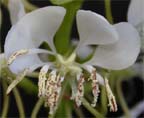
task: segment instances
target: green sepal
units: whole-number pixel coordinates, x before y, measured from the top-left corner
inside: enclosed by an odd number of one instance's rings
[[[54,40],[57,51],[59,53],[63,55],[68,52],[70,48],[68,47],[72,47],[70,45],[71,33],[73,22],[76,15],[77,10],[81,7],[82,3],[83,0],[78,0],[80,1],[75,1],[62,5],[66,10],[66,14],[62,23],[60,27],[55,36]]]
[[[57,5],[61,5],[71,2],[76,0],[50,0],[52,4]]]

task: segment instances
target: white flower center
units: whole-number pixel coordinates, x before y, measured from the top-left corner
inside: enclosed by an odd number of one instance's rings
[[[61,72],[65,74],[69,72],[71,72],[73,74],[80,73],[82,70],[79,66],[75,61],[76,57],[76,53],[72,53],[68,58],[66,58],[59,54],[56,56],[57,58],[55,65],[57,69]]]

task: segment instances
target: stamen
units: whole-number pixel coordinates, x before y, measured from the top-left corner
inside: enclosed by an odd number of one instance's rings
[[[57,77],[56,72],[57,71],[52,71],[50,74],[46,84],[46,95],[45,93],[46,97],[46,100],[45,105],[50,107],[50,111],[49,114],[53,114],[53,112],[57,109],[57,105],[61,90],[61,83],[64,79],[62,76],[61,78],[59,74]]]
[[[24,69],[24,71],[19,74],[16,78],[8,87],[6,94],[9,94],[11,91],[19,82],[23,80],[24,76],[26,75],[29,70],[30,69]]]
[[[117,111],[117,104],[115,98],[115,96],[113,94],[108,82],[107,78],[105,78],[105,85],[108,99],[109,103],[108,106],[110,106],[110,111],[115,112]]]
[[[97,102],[100,91],[99,88],[99,83],[96,76],[96,69],[93,69],[92,74],[91,72],[91,77],[90,77],[92,81],[92,92],[94,97],[93,104],[92,102],[91,106],[95,107]]]
[[[75,101],[78,107],[79,105],[80,107],[82,100],[82,99],[84,95],[84,85],[83,84],[85,80],[84,79],[83,73],[82,75],[81,73],[79,80],[78,78],[78,83],[77,92],[75,97]]]
[[[72,100],[74,100],[77,92],[76,80],[72,78],[69,79],[71,79],[70,83],[72,91],[72,94],[70,98]]]
[[[14,52],[9,58],[7,64],[10,65],[18,56],[23,55],[28,53],[28,50],[26,49],[21,49],[21,50]]]
[[[49,66],[47,65],[46,65],[42,67],[39,74],[39,80],[38,84],[39,90],[38,96],[40,97],[44,97],[45,96],[46,84],[46,79],[47,79],[46,75],[48,71]]]

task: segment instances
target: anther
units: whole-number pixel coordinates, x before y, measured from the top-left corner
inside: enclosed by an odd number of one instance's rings
[[[92,91],[94,98],[93,103],[91,104],[94,108],[95,107],[97,102],[100,91],[99,88],[99,83],[96,77],[96,69],[93,69],[92,74],[91,72],[91,77],[90,77],[92,81]]]
[[[45,99],[46,99],[45,105],[50,107],[50,111],[49,114],[53,114],[53,112],[57,109],[57,105],[61,90],[61,83],[64,79],[64,77],[60,77],[62,76],[56,74],[56,71],[52,71],[49,75],[49,78],[47,79],[46,86],[46,92],[45,96],[46,95]]]
[[[108,106],[110,107],[110,111],[115,112],[117,111],[117,105],[115,97],[113,94],[108,82],[107,78],[105,78],[105,85],[108,99],[109,103]]]
[[[78,78],[78,83],[77,92],[75,98],[75,99],[77,106],[80,106],[82,101],[82,99],[84,95],[84,85],[83,85],[85,81],[84,78],[83,74],[81,74],[79,80]]]
[[[16,78],[16,79],[12,81],[12,83],[8,86],[6,94],[9,94],[14,87],[21,81],[22,81],[25,76],[29,71],[29,69],[27,68],[25,69],[20,73],[19,74]]]
[[[46,65],[42,67],[39,74],[39,79],[38,83],[39,91],[38,96],[41,97],[41,96],[44,97],[45,96],[46,84],[46,79],[47,79],[46,75],[48,71],[49,66],[47,65]]]
[[[18,56],[23,55],[28,53],[28,50],[26,49],[21,49],[21,50],[14,52],[9,58],[7,64],[10,65]]]

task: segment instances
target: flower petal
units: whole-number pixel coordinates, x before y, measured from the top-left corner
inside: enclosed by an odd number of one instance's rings
[[[64,8],[60,7],[52,6],[51,7],[47,7],[36,10],[30,13],[25,15],[17,24],[12,27],[8,34],[6,38],[4,49],[5,49],[5,56],[7,60],[14,52],[15,52],[22,49],[28,49],[37,48],[43,41],[47,41],[53,50],[54,50],[53,37],[60,25],[64,17],[65,13],[66,12]],[[42,65],[44,64],[39,58],[36,53],[32,55],[27,55],[24,57],[22,56],[11,64],[10,67],[11,71],[17,74],[18,73],[22,71],[26,68],[29,68],[34,65]]]
[[[23,57],[23,56],[20,57],[9,66],[10,69],[13,73],[17,74],[21,72],[26,68],[32,68],[32,66],[37,65],[39,66],[37,67],[36,67],[32,70],[28,69],[31,71],[35,70],[36,68],[41,67],[39,65],[43,66],[44,64],[45,63],[41,62],[37,55],[27,55]]]
[[[12,72],[17,74],[21,72],[25,69],[27,69],[25,68],[29,69],[29,72],[31,72],[35,70],[37,68],[42,66],[46,64],[46,63],[41,61],[38,56],[39,55],[35,55],[39,53],[44,53],[49,54],[49,51],[42,49],[29,49],[26,54],[19,55],[13,59],[9,65],[10,68]],[[15,52],[14,55],[16,54]]]
[[[9,0],[8,8],[9,8],[10,13],[10,17],[12,24],[13,25],[17,23],[26,13],[25,12],[24,6],[21,0]]]
[[[5,51],[4,49],[6,59],[8,60],[9,58],[13,53],[22,49],[28,49],[28,50],[33,48],[34,50],[35,48],[35,46],[30,38],[30,36],[26,29],[25,28],[21,29],[21,27],[15,25],[15,26],[12,27],[7,36],[6,39],[4,47]],[[32,52],[35,54],[24,56],[24,57],[22,56],[20,57],[10,65],[10,70],[14,73],[18,74],[18,73],[23,71],[25,68],[29,68],[34,65],[36,64],[40,65],[39,64],[43,65],[43,61],[42,63],[41,61],[37,55],[37,53],[41,50],[37,50],[33,51],[29,51],[32,53]],[[25,33],[25,34],[23,33],[24,31]],[[25,35],[26,34],[28,35]]]
[[[79,47],[75,50],[79,58],[80,56],[80,59],[85,59],[90,55],[92,54],[94,50],[93,49],[92,47],[87,45],[85,46],[80,45],[82,46]],[[72,45],[76,47],[78,45],[79,41],[77,39],[73,39],[71,43],[72,43]]]
[[[119,39],[116,43],[107,45],[100,46],[96,49],[93,59],[86,63],[102,67],[108,69],[117,70],[124,69],[130,66],[135,62],[140,51],[140,38],[137,31],[133,27],[133,26],[127,23],[121,23],[114,25],[119,35]]]
[[[104,86],[104,78],[98,73],[96,73],[96,77],[99,83],[99,84]]]
[[[66,11],[63,7],[54,6],[50,6],[48,7],[41,8],[25,15],[18,23],[17,26],[19,26],[22,30],[23,28],[27,29],[30,35],[32,40],[36,47],[38,46],[44,41],[48,42],[49,45],[54,51],[55,49],[53,41],[53,38],[56,32],[60,26],[62,22],[65,15]],[[26,35],[28,35],[24,33],[26,32],[22,32]]]
[[[79,59],[85,59],[93,53],[93,48],[92,47],[87,45],[88,46],[80,46],[80,48],[75,51],[77,51],[77,55],[81,58]]]
[[[77,13],[77,24],[80,37],[80,41],[81,45],[86,45],[93,44],[91,45],[100,44],[108,44],[113,43],[118,40],[118,36],[117,33],[112,25],[110,24],[109,23],[104,17],[100,15],[90,11],[80,10]]]
[[[14,25],[8,33],[6,38],[4,47],[4,51],[6,58],[9,58],[10,55],[15,52],[22,49],[29,49],[34,48],[36,47],[30,37],[30,35],[27,29],[26,28],[22,28],[18,25],[19,26],[15,25]]]
[[[144,17],[143,13],[144,9],[144,0],[131,0],[131,1],[128,11],[128,22],[129,22],[135,26],[142,22],[144,22]]]

